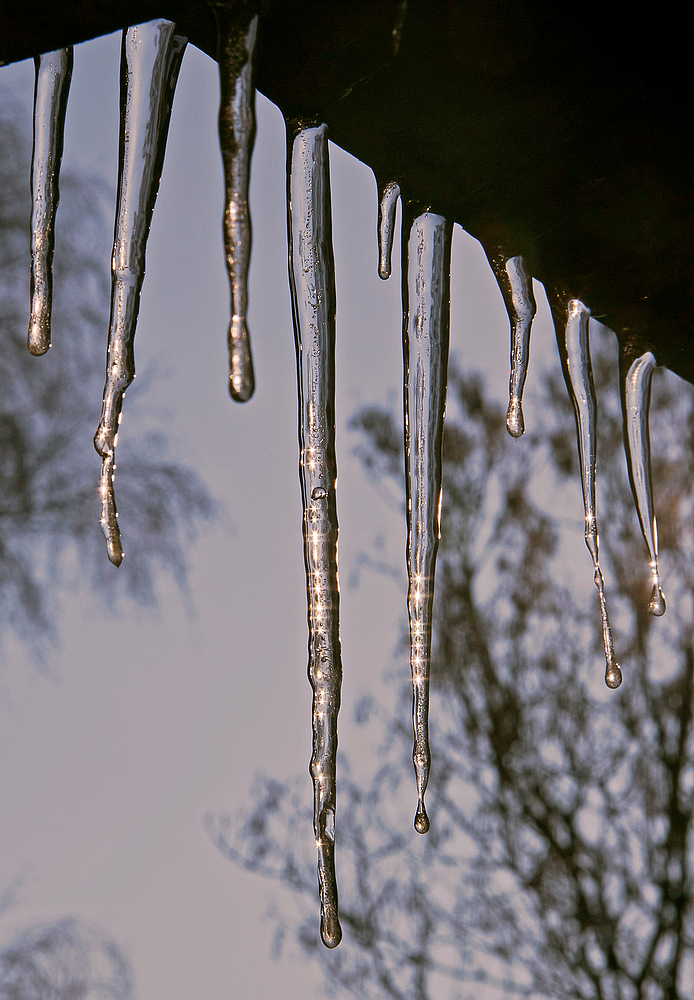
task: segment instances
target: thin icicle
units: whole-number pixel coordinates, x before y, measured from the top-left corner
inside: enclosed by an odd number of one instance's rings
[[[566,324],[563,331],[557,325],[557,337],[565,379],[574,408],[577,431],[579,457],[585,513],[585,540],[593,561],[594,569],[594,579],[599,595],[606,666],[605,680],[608,687],[615,689],[622,683],[622,673],[615,657],[604,589],[604,583],[599,561],[599,543],[596,510],[596,444],[597,406],[590,354],[589,339],[590,310],[578,299],[571,299],[568,304]]]
[[[321,909],[321,938],[328,948],[336,947],[341,939],[334,855],[336,790],[337,721],[342,673],[339,627],[339,592],[337,566],[338,529],[336,495],[337,473],[335,450],[335,283],[331,226],[331,206],[327,126],[301,128],[290,141],[288,159],[288,224],[289,270],[296,347],[299,408],[300,483],[302,492],[304,553],[307,583],[309,639],[308,648],[308,675],[313,691],[313,749],[310,767],[314,788],[314,830],[318,855],[318,880]]]
[[[224,171],[225,195],[223,230],[225,257],[230,287],[231,317],[228,333],[229,369],[229,390],[233,400],[245,403],[253,395],[255,384],[250,339],[246,318],[248,305],[248,278],[250,263],[252,235],[249,207],[249,192],[251,161],[256,131],[253,61],[258,25],[258,15],[239,17],[238,4],[211,0],[217,23],[218,35],[217,56],[220,78],[219,138]]]
[[[108,546],[109,559],[118,566],[123,558],[113,487],[114,456],[124,393],[135,377],[134,340],[145,267],[146,245],[161,174],[175,87],[187,40],[175,32],[175,24],[165,20],[157,20],[128,28],[123,35],[121,59],[121,109],[119,179],[112,264],[112,284],[106,381],[100,422],[94,439],[95,448],[103,460],[101,481],[102,527]]]
[[[391,276],[391,262],[395,225],[397,201],[400,196],[400,187],[396,182],[390,181],[384,188],[379,205],[378,231],[379,253],[379,277],[385,280]]]
[[[37,356],[45,354],[51,346],[52,264],[54,249],[54,224],[59,201],[59,176],[63,149],[64,125],[73,65],[73,50],[71,46],[35,57],[34,123],[31,174],[31,187],[33,200],[31,227],[31,312],[28,330],[28,349],[31,354]]]
[[[511,335],[509,401],[506,422],[508,433],[515,438],[519,438],[525,432],[522,406],[522,396],[528,368],[531,329],[536,310],[536,305],[532,288],[532,278],[526,271],[523,256],[515,256],[502,263],[495,271],[508,313],[511,326]]]
[[[446,398],[450,311],[450,264],[452,225],[442,216],[427,212],[414,219],[407,238],[407,226],[402,231],[404,398],[405,428],[405,456],[408,535],[407,554],[409,583],[408,603],[413,690],[414,764],[417,785],[418,803],[414,824],[418,833],[426,833],[429,827],[424,798],[429,777],[430,755],[428,732],[429,683],[435,567],[440,535],[443,429]]]
[[[622,372],[622,395],[625,448],[631,486],[643,535],[648,549],[653,583],[648,609],[651,614],[658,617],[665,613],[666,605],[659,578],[658,561],[658,533],[653,501],[651,470],[649,419],[652,374],[657,361],[651,352],[646,352],[632,362],[628,369]]]

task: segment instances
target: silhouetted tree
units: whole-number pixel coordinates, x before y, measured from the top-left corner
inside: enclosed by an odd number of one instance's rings
[[[477,376],[451,371],[445,441],[444,513],[438,566],[431,712],[433,761],[429,798],[433,830],[424,838],[414,833],[409,691],[395,714],[365,699],[357,720],[372,728],[377,763],[370,785],[359,787],[342,758],[336,835],[343,943],[334,953],[319,945],[310,810],[296,784],[259,779],[250,814],[240,828],[228,817],[208,817],[208,830],[224,853],[246,869],[280,880],[294,891],[301,920],[275,911],[278,948],[288,933],[325,969],[327,987],[367,998],[504,997],[617,999],[694,998],[694,862],[692,832],[694,797],[694,729],[691,722],[694,661],[694,408],[690,388],[668,373],[655,373],[651,414],[655,488],[668,612],[660,621],[646,614],[651,579],[625,473],[614,345],[593,336],[595,377],[600,403],[599,496],[601,547],[616,645],[626,678],[617,693],[604,688],[600,621],[594,591],[581,603],[566,567],[579,556],[587,581],[592,580],[579,517],[568,527],[562,519],[566,481],[578,479],[573,414],[559,375],[546,383],[544,408],[524,446],[507,438],[502,411],[488,400]],[[374,407],[356,416],[362,459],[373,477],[402,482],[401,434],[391,413]]]
[[[184,543],[215,513],[215,505],[198,475],[168,457],[168,442],[161,436],[138,436],[134,419],[122,444],[117,486],[127,559],[119,571],[109,564],[99,526],[98,458],[91,443],[100,413],[108,323],[109,281],[107,247],[102,193],[92,184],[70,175],[62,175],[54,274],[53,348],[43,358],[30,357],[26,344],[29,303],[29,140],[24,130],[6,111],[0,119],[0,621],[31,644],[51,631],[56,607],[55,595],[70,577],[70,551],[78,557],[71,562],[96,591],[111,599],[124,595],[141,605],[154,603],[158,571],[163,568],[185,585]]]

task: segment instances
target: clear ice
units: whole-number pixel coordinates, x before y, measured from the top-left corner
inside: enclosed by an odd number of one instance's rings
[[[337,565],[338,526],[336,497],[337,471],[335,448],[335,322],[336,300],[331,225],[331,204],[327,126],[302,127],[290,136],[288,156],[288,228],[289,270],[296,349],[299,408],[300,477],[303,506],[303,530],[308,606],[308,675],[313,691],[313,746],[310,768],[314,789],[314,830],[318,855],[318,881],[321,910],[321,937],[327,948],[335,948],[341,940],[334,852],[336,789],[337,726],[342,672],[339,626],[339,591]]]
[[[396,215],[397,201],[400,196],[400,186],[392,180],[384,188],[379,204],[378,231],[379,259],[379,276],[385,280],[391,276],[391,264]]]
[[[414,766],[419,801],[413,826],[423,835],[430,828],[424,800],[430,769],[430,753],[428,731],[429,684],[435,568],[439,542],[442,489],[442,444],[446,397],[450,310],[450,265],[452,225],[440,215],[427,211],[414,220],[407,236],[407,226],[403,224],[403,327],[405,454],[407,516],[408,607],[410,628],[410,654],[413,689]]]
[[[118,191],[112,263],[112,283],[106,380],[100,421],[94,440],[95,448],[102,458],[100,493],[102,505],[101,523],[111,562],[120,566],[123,555],[114,494],[115,450],[124,393],[135,377],[134,341],[141,292],[145,271],[146,244],[162,170],[174,91],[187,40],[176,33],[174,23],[164,20],[155,21],[131,27],[124,31],[121,56],[121,110]]]
[[[653,585],[648,610],[654,616],[662,616],[667,608],[660,584],[658,565],[658,534],[652,494],[649,419],[652,374],[657,361],[651,352],[646,352],[631,363],[627,370],[622,372],[622,395],[625,447],[630,481],[643,534],[649,554]]]
[[[245,402],[253,395],[255,385],[250,339],[246,317],[248,305],[248,278],[250,263],[252,235],[249,207],[249,191],[251,160],[256,132],[255,103],[255,89],[253,81],[253,61],[258,25],[258,14],[239,18],[238,4],[211,0],[217,23],[218,35],[217,55],[220,79],[219,137],[224,171],[225,195],[223,230],[225,257],[230,287],[231,317],[228,333],[229,371],[229,390],[234,401]]]
[[[532,288],[532,278],[526,271],[523,256],[516,256],[504,261],[494,262],[494,269],[505,303],[511,326],[511,336],[509,402],[507,413],[506,424],[509,434],[515,438],[522,436],[525,430],[522,406],[522,396],[528,368],[529,358],[531,326],[536,312],[536,305]]]
[[[605,683],[612,689],[619,687],[622,681],[622,673],[615,657],[604,588],[604,582],[599,562],[599,543],[596,510],[596,441],[597,405],[590,354],[589,337],[590,311],[579,299],[573,299],[568,302],[566,323],[563,332],[557,324],[557,338],[566,383],[573,404],[576,421],[579,457],[585,513],[585,540],[593,561],[595,583],[598,590],[601,612],[604,649],[606,662]]]
[[[33,140],[31,171],[31,185],[33,200],[31,227],[31,270],[30,274],[31,310],[28,332],[28,349],[31,354],[37,356],[45,354],[51,346],[52,264],[54,249],[54,224],[59,201],[59,178],[63,147],[64,127],[73,63],[73,50],[71,46],[35,57],[35,74]]]

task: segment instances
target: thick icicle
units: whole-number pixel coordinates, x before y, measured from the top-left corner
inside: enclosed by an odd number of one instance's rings
[[[134,340],[145,267],[146,244],[162,170],[171,110],[177,79],[187,40],[175,32],[175,24],[165,20],[157,20],[128,28],[123,35],[121,59],[121,116],[119,178],[112,264],[112,283],[106,379],[101,417],[93,443],[103,462],[100,489],[102,505],[101,525],[107,542],[109,559],[119,566],[123,556],[117,519],[113,483],[115,449],[124,393],[135,377]]]
[[[239,4],[210,0],[217,21],[218,37],[217,55],[220,79],[219,139],[224,171],[225,199],[223,230],[225,257],[230,287],[231,317],[228,333],[229,369],[229,390],[234,401],[245,402],[252,396],[255,386],[250,340],[246,317],[248,305],[248,278],[250,263],[252,234],[249,210],[249,191],[251,160],[256,131],[253,61],[259,17],[242,4],[241,10],[247,14],[239,16]]]
[[[339,592],[337,566],[338,529],[336,495],[337,475],[335,448],[335,283],[331,226],[331,210],[327,126],[301,127],[290,141],[288,156],[288,225],[289,269],[296,348],[299,407],[300,480],[302,489],[304,553],[307,583],[309,639],[308,675],[313,691],[313,748],[310,770],[314,786],[314,830],[318,855],[318,879],[321,908],[321,936],[326,947],[335,948],[341,940],[334,858],[336,791],[337,722],[342,672],[339,627]]]
[[[408,541],[407,554],[409,582],[408,603],[413,690],[414,764],[418,795],[418,804],[414,824],[419,833],[426,833],[430,827],[424,801],[430,767],[428,724],[429,682],[435,568],[440,534],[443,429],[446,398],[450,311],[450,264],[452,225],[442,216],[427,212],[414,219],[407,237],[407,225],[402,230],[404,399],[405,429],[405,457]]]
[[[379,256],[379,276],[385,280],[391,276],[391,262],[395,225],[397,202],[400,195],[400,187],[396,182],[390,181],[384,188],[379,205],[378,230]]]
[[[622,396],[625,448],[631,486],[643,535],[648,549],[653,583],[648,609],[651,614],[658,617],[664,615],[666,608],[665,598],[660,586],[658,566],[658,534],[653,502],[650,451],[649,414],[652,374],[657,361],[650,351],[633,360],[627,369],[628,360],[622,357]]]
[[[34,117],[31,174],[31,186],[33,199],[31,229],[31,312],[28,330],[28,348],[31,354],[37,356],[45,354],[51,346],[52,264],[54,249],[54,224],[59,201],[59,178],[63,147],[64,125],[73,65],[73,48],[68,47],[35,57]]]
[[[494,268],[507,310],[511,326],[511,335],[509,401],[506,422],[507,430],[511,436],[518,438],[525,432],[522,406],[522,396],[528,368],[531,329],[536,310],[536,305],[532,288],[532,278],[526,271],[523,256],[516,256],[506,260],[502,257]]]
[[[599,561],[599,543],[596,510],[596,440],[597,406],[590,354],[589,339],[590,310],[578,299],[571,299],[568,304],[566,324],[563,331],[557,324],[557,338],[566,383],[574,407],[585,514],[585,540],[593,561],[594,569],[594,579],[599,595],[606,666],[605,680],[608,687],[615,689],[622,683],[622,673],[615,657],[604,589],[604,583]]]

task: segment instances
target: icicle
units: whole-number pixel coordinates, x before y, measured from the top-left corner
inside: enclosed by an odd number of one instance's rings
[[[223,221],[224,250],[230,288],[231,318],[228,331],[229,369],[229,391],[234,400],[245,403],[253,395],[255,385],[250,339],[246,318],[248,303],[248,276],[250,264],[252,234],[249,210],[249,190],[251,159],[256,133],[255,106],[255,89],[253,81],[253,61],[258,23],[257,14],[241,21],[237,12],[238,4],[211,0],[217,23],[218,35],[217,57],[219,66],[220,85],[219,135],[225,181],[225,207]]]
[[[397,183],[392,181],[385,185],[380,201],[378,224],[379,258],[379,276],[385,280],[391,276],[391,263],[396,214],[397,202],[400,195],[400,188]]]
[[[658,566],[658,541],[657,524],[653,505],[650,450],[649,415],[652,374],[657,361],[651,352],[647,352],[633,361],[628,370],[622,372],[622,395],[625,447],[630,481],[642,531],[649,553],[653,585],[648,610],[654,616],[662,616],[666,609],[665,599],[660,586]]]
[[[413,689],[414,763],[418,795],[418,804],[414,824],[418,833],[426,833],[429,827],[424,798],[429,776],[430,756],[428,733],[429,682],[435,567],[440,534],[443,428],[446,397],[450,310],[450,263],[452,227],[442,216],[427,212],[414,219],[407,238],[407,226],[403,224],[403,344],[404,366],[405,457],[408,534],[407,553],[409,581],[408,602]]]
[[[505,303],[511,325],[511,367],[509,391],[509,403],[506,421],[507,430],[512,437],[518,438],[525,432],[522,408],[522,396],[528,368],[531,327],[536,311],[536,305],[532,288],[532,278],[526,271],[523,256],[515,256],[505,261],[501,260],[494,269]]]
[[[117,566],[123,558],[113,488],[114,455],[124,393],[135,377],[134,339],[145,268],[146,243],[161,175],[174,91],[187,40],[175,32],[175,24],[165,20],[156,20],[128,28],[123,37],[121,60],[121,120],[118,194],[112,262],[112,284],[106,381],[100,422],[94,439],[95,448],[103,460],[100,489],[102,504],[101,525],[107,541],[109,558]]]
[[[313,690],[313,748],[310,770],[314,786],[314,828],[318,857],[318,878],[321,908],[321,936],[326,947],[335,948],[341,939],[334,860],[334,835],[336,794],[337,717],[339,712],[342,669],[339,630],[339,592],[337,568],[338,527],[336,497],[337,473],[335,450],[335,283],[331,227],[331,206],[327,127],[302,127],[290,142],[288,160],[288,224],[289,270],[296,347],[299,408],[300,477],[303,503],[304,554],[307,580],[309,638],[308,676]]]
[[[34,123],[31,174],[31,185],[33,200],[31,228],[31,313],[28,330],[28,349],[31,354],[37,356],[45,354],[51,346],[52,262],[54,250],[54,223],[59,201],[59,178],[63,147],[64,124],[73,65],[73,48],[67,47],[35,57]]]
[[[566,384],[574,407],[585,512],[585,541],[593,560],[594,570],[594,580],[599,594],[606,665],[605,681],[608,687],[615,689],[622,683],[622,672],[615,658],[604,588],[604,583],[599,561],[599,543],[596,510],[596,440],[597,406],[590,354],[589,339],[590,310],[578,299],[571,299],[568,304],[567,321],[563,332],[557,325],[557,336]]]

